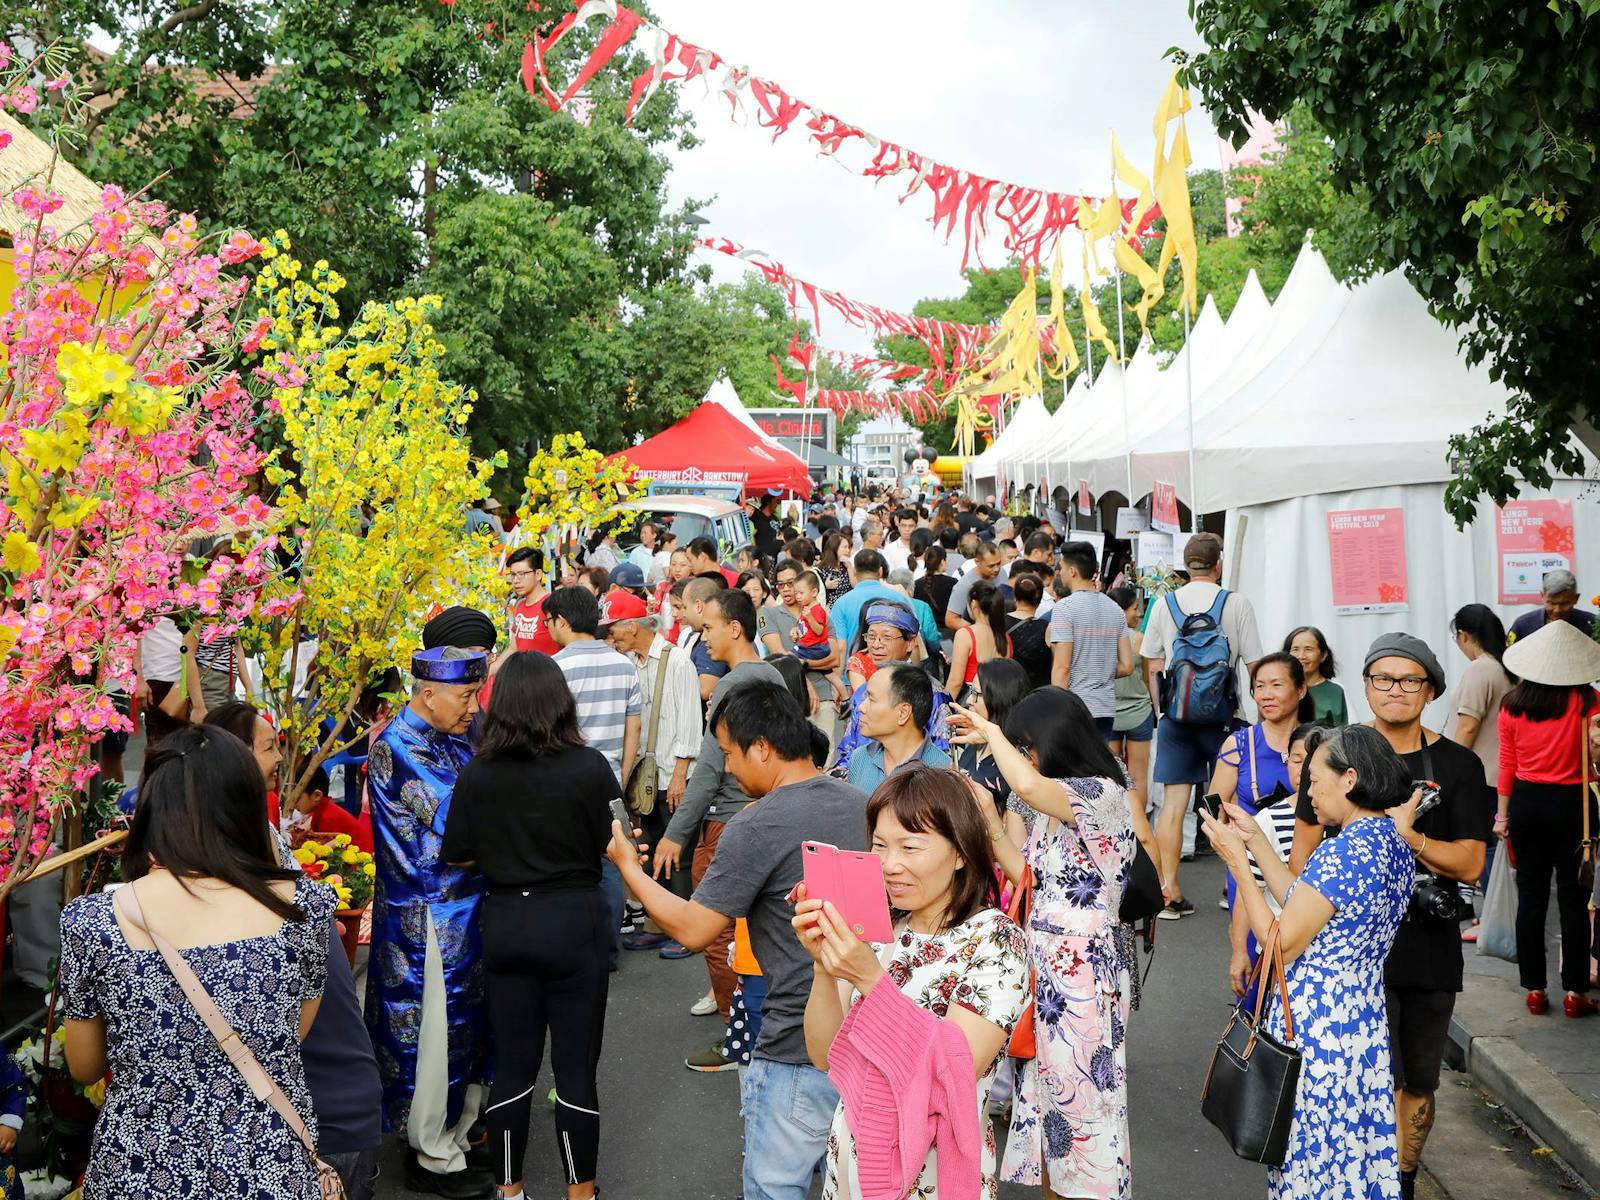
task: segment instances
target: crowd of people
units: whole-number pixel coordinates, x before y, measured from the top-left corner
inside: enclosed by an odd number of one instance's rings
[[[534,1091],[549,1042],[555,1135],[569,1200],[598,1195],[604,1098],[597,1087],[610,977],[632,952],[704,960],[706,992],[691,1011],[718,1019],[719,1035],[682,1048],[687,1070],[740,1073],[744,1200],[801,1200],[820,1172],[824,1197],[996,1195],[1000,1181],[1036,1186],[1047,1198],[1131,1195],[1127,1041],[1137,1038],[1141,940],[1196,911],[1181,866],[1207,845],[1227,866],[1228,941],[1217,946],[1215,987],[1244,998],[1271,942],[1287,964],[1288,1008],[1265,1018],[1305,1055],[1286,1160],[1269,1175],[1274,1197],[1411,1196],[1427,1138],[1478,888],[1509,845],[1517,860],[1519,968],[1533,1014],[1548,1010],[1543,927],[1555,876],[1566,1017],[1593,1014],[1584,848],[1599,827],[1587,783],[1600,748],[1600,657],[1568,574],[1546,577],[1547,604],[1506,632],[1487,606],[1463,607],[1448,630],[1468,663],[1442,733],[1423,723],[1446,675],[1426,636],[1396,630],[1361,648],[1337,647],[1316,627],[1261,632],[1249,598],[1224,588],[1221,539],[1199,532],[1184,545],[1182,585],[1148,598],[1130,583],[1129,565],[1037,517],[1009,517],[968,495],[823,496],[785,521],[771,496],[756,500],[751,545],[727,549],[647,524],[633,538],[593,538],[585,562],[552,564],[532,545],[505,554],[511,600],[504,615],[449,608],[428,622],[405,700],[373,721],[365,775],[331,801],[325,781],[294,819],[319,831],[337,808],[377,855],[365,1002],[359,1005],[327,892],[299,875],[266,792],[279,766],[273,730],[250,705],[218,697],[201,725],[176,725],[145,760],[123,870],[136,905],[88,895],[62,913],[61,985],[70,1070],[85,1083],[113,1073],[84,1195],[170,1194],[160,1177],[221,1195],[317,1197],[319,1163],[202,1030],[200,1011],[146,949],[170,941],[306,1126],[352,1200],[371,1197],[381,1128],[405,1138],[407,1186],[444,1197],[520,1197]],[[838,894],[808,895],[806,855],[832,851],[876,864],[891,924],[875,939]],[[1355,725],[1334,652],[1358,656],[1365,723]],[[1141,871],[1161,894],[1140,911]]]

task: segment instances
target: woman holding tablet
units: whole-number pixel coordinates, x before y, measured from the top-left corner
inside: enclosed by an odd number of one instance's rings
[[[872,795],[866,812],[872,850],[881,858],[894,923],[892,941],[876,947],[857,939],[832,902],[799,897],[794,924],[802,945],[816,961],[804,1027],[808,1051],[817,1068],[829,1070],[842,1094],[829,1139],[823,1200],[852,1200],[862,1195],[861,1175],[882,1179],[898,1134],[892,1123],[881,1129],[885,1108],[863,1103],[875,1082],[893,1092],[899,1104],[931,1099],[939,1086],[974,1089],[928,1111],[965,1112],[982,1128],[951,1129],[919,1155],[919,1147],[899,1147],[917,1177],[894,1180],[900,1194],[937,1198],[939,1175],[954,1166],[962,1142],[979,1149],[969,1165],[981,1175],[984,1198],[996,1198],[996,1143],[986,1113],[988,1093],[1008,1039],[1027,1002],[1027,953],[1021,932],[996,906],[994,867],[983,818],[964,779],[951,772],[917,766],[892,774]],[[911,1044],[922,1051],[906,1055],[917,1073],[916,1079],[875,1079],[866,1064],[874,1039],[887,1039],[903,1052]],[[911,1114],[913,1128],[928,1126],[926,1113]]]

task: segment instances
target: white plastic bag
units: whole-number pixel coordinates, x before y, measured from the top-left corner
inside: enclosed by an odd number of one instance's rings
[[[1502,842],[1489,876],[1476,944],[1478,954],[1501,958],[1509,962],[1517,962],[1515,926],[1517,911],[1516,872],[1506,852],[1506,843]]]

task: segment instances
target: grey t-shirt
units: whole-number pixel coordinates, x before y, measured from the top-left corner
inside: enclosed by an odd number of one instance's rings
[[[747,918],[753,950],[767,983],[762,1025],[754,1056],[788,1064],[809,1064],[803,1030],[804,1009],[812,985],[812,960],[800,944],[792,926],[793,909],[786,897],[803,876],[801,845],[807,841],[824,842],[847,850],[866,850],[866,793],[839,780],[821,774],[811,779],[779,788],[735,814],[726,824],[714,858],[693,897],[695,902],[726,916]]]
[[[782,652],[788,653],[793,651],[799,624],[796,618],[783,607],[770,605],[765,605],[757,610],[758,628],[758,640],[763,639],[768,635],[774,633],[779,635]]]
[[[765,680],[783,685],[783,678],[775,668],[764,662],[757,661],[738,664],[717,682],[707,707],[707,721],[700,752],[688,781],[683,800],[669,822],[665,837],[682,847],[699,827],[703,819],[727,820],[751,801],[733,777],[726,771],[724,755],[716,739],[710,719],[730,691],[746,683]]]

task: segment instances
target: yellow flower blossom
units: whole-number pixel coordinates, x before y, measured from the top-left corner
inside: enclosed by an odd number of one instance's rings
[[[13,531],[6,534],[0,554],[0,558],[6,570],[18,575],[28,575],[39,569],[41,561],[38,549],[21,531]]]

